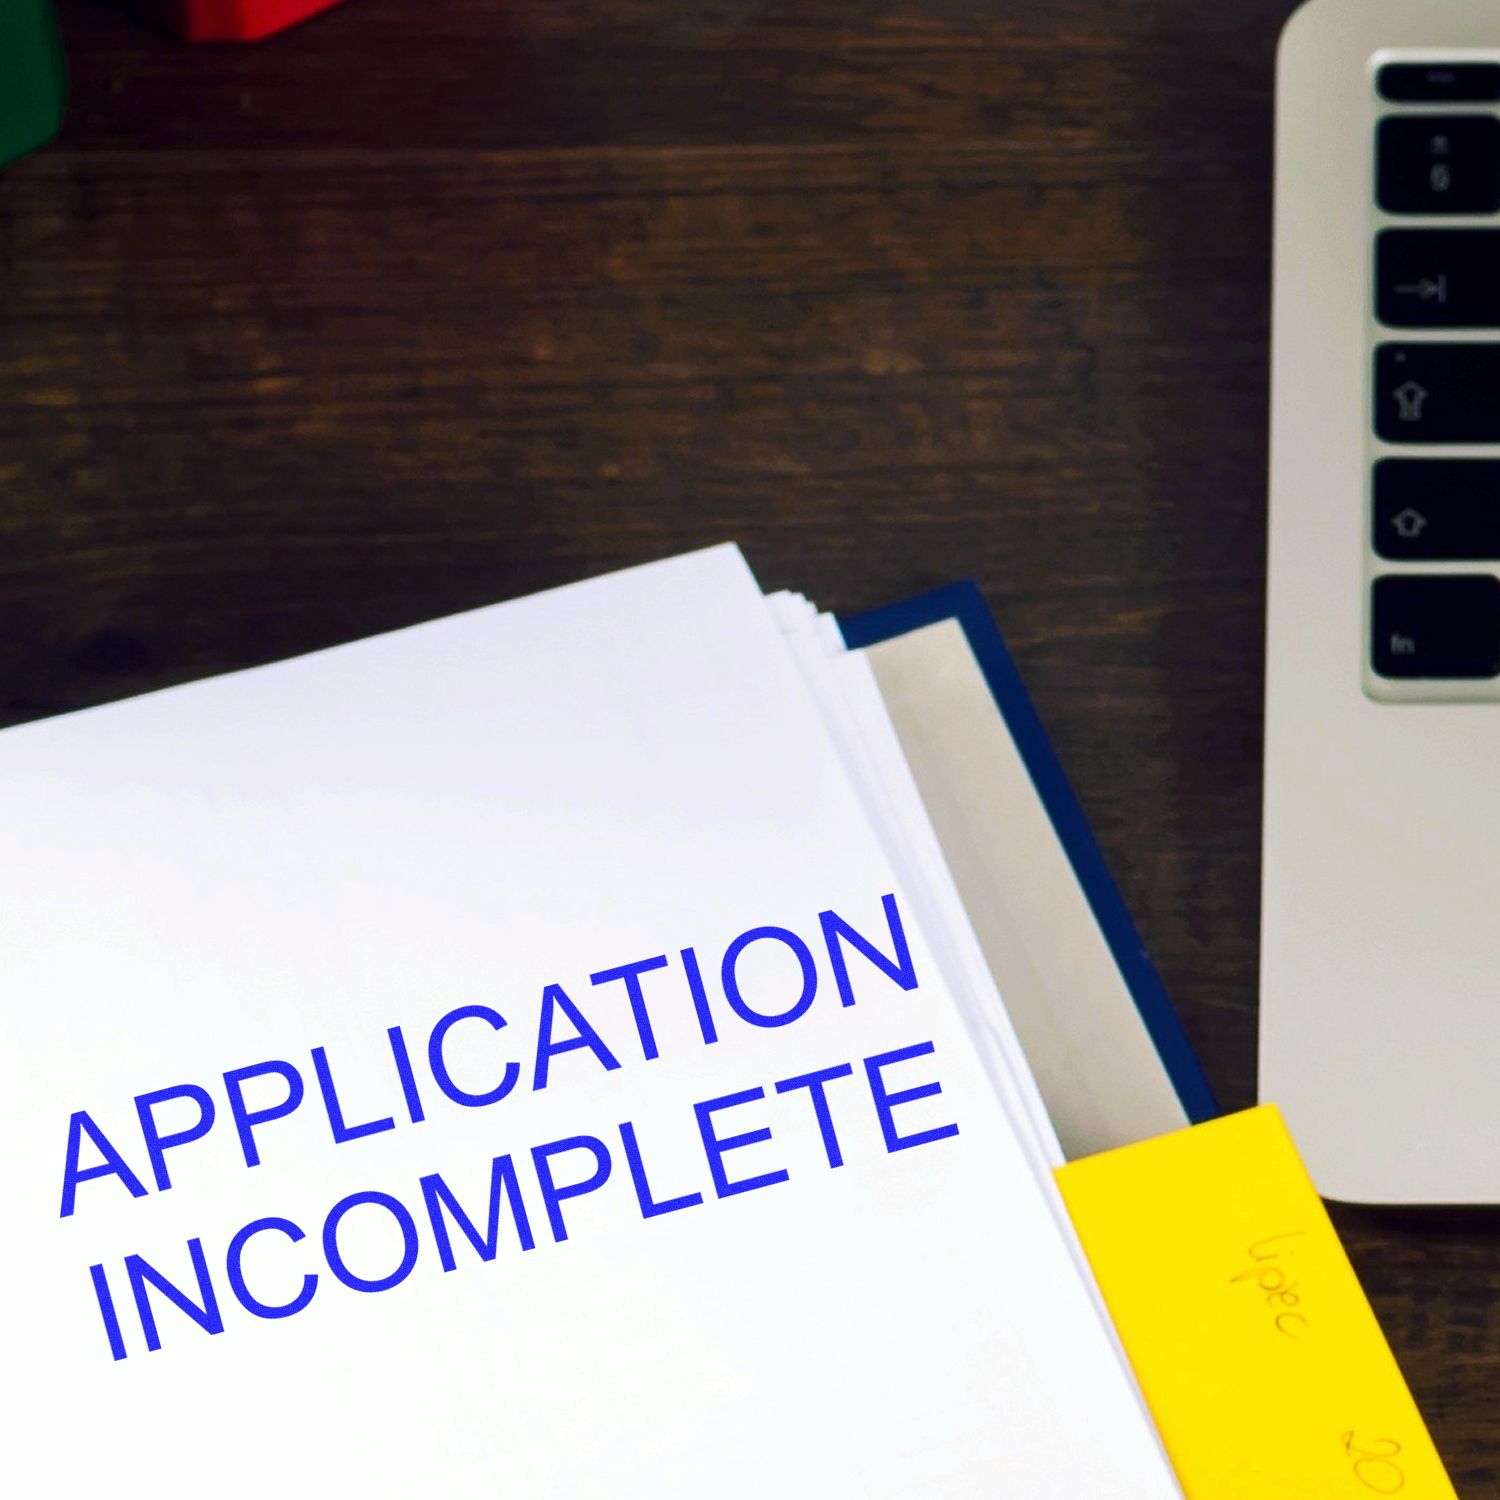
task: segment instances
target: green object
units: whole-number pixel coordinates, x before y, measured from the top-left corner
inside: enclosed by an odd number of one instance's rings
[[[0,166],[47,141],[60,127],[67,76],[53,0],[0,0]]]

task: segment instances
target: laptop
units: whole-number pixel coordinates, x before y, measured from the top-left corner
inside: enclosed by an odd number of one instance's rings
[[[1331,1198],[1375,1204],[1500,1203],[1500,5],[1490,0],[1312,0],[1288,22],[1278,56],[1260,1046],[1260,1096],[1282,1106],[1320,1192]]]

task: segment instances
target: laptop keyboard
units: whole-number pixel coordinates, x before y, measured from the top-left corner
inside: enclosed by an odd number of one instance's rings
[[[1500,458],[1462,450],[1500,444],[1500,287],[1500,61],[1456,60],[1450,63],[1388,62],[1376,74],[1375,183],[1372,312],[1376,325],[1373,356],[1371,477],[1369,491],[1370,665],[1377,677],[1393,682],[1432,684],[1431,698],[1445,696],[1436,685],[1493,681],[1500,689],[1500,580],[1493,570],[1475,571],[1474,563],[1500,564]]]

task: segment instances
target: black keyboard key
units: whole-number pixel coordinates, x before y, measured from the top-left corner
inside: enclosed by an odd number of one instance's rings
[[[1500,675],[1500,580],[1490,576],[1395,575],[1376,578],[1372,589],[1372,661],[1375,672],[1383,677],[1401,679],[1483,679]]]
[[[1483,443],[1500,441],[1500,344],[1454,343],[1384,343],[1375,350],[1374,395],[1374,426],[1381,439],[1397,443]]]
[[[1390,213],[1488,213],[1500,208],[1500,120],[1492,115],[1391,116],[1380,120],[1377,153],[1378,203]]]
[[[1377,464],[1374,471],[1372,529],[1374,548],[1384,559],[1412,561],[1457,560],[1500,560],[1500,460],[1388,459]]]
[[[1500,63],[1392,63],[1380,68],[1377,80],[1378,93],[1388,101],[1399,103],[1480,103],[1500,100]]]
[[[1500,229],[1401,229],[1384,231],[1377,238],[1376,267],[1376,311],[1379,319],[1390,326],[1415,328],[1500,327]]]

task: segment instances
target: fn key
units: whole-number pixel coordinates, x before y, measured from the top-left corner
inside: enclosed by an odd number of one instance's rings
[[[1500,579],[1486,575],[1393,575],[1377,578],[1372,589],[1372,659],[1374,671],[1382,677],[1397,679],[1483,679],[1500,675]]]

